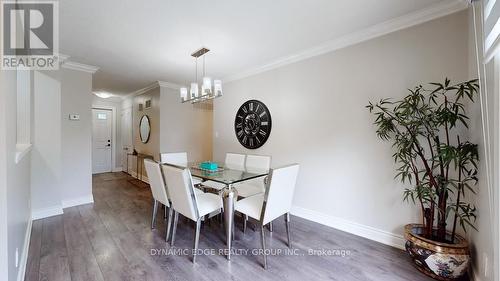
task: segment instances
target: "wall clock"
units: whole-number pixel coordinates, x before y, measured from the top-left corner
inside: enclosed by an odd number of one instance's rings
[[[265,104],[257,100],[248,100],[239,109],[236,114],[234,126],[237,139],[243,146],[249,149],[255,149],[261,147],[267,140],[270,134],[272,122],[271,119],[271,115]]]

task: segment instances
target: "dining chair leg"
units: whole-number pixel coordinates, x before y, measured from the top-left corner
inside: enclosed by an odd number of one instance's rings
[[[196,224],[196,227],[194,241],[194,249],[192,258],[192,262],[195,263],[196,259],[197,251],[198,251],[199,239],[201,224],[201,218],[199,218]]]
[[[267,269],[267,260],[266,249],[265,240],[264,225],[261,225],[261,241],[263,253],[264,261],[264,265],[263,263],[264,269]]]
[[[176,211],[174,211],[174,220],[171,242],[171,244],[169,245],[174,246],[176,232],[177,228],[178,218],[178,212]]]
[[[154,200],[153,212],[152,216],[151,229],[154,229],[155,228],[156,220],[158,205],[158,201],[156,200]]]
[[[248,217],[249,216],[245,214],[243,220],[244,220],[243,225],[243,234],[245,234],[247,226]]]
[[[288,243],[288,247],[291,248],[292,248],[291,240],[290,225],[290,213],[287,213],[285,216],[286,228]]]
[[[169,239],[170,233],[172,221],[173,209],[171,206],[169,209],[168,216],[168,218],[166,226],[166,243]]]

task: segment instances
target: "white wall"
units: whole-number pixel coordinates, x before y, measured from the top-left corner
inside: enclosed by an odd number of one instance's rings
[[[446,76],[455,81],[468,79],[468,18],[466,13],[461,12],[330,53],[225,84],[225,96],[214,101],[214,158],[221,162],[226,152],[236,152],[272,155],[274,167],[296,162],[301,165],[294,202],[294,213],[298,215],[389,244],[401,247],[403,224],[420,221],[419,213],[417,208],[402,202],[403,184],[393,179],[395,172],[390,144],[379,140],[376,136],[372,117],[365,108],[368,102],[388,97],[401,97],[407,94],[406,90],[424,82],[443,81]],[[266,145],[256,150],[247,150],[238,143],[234,131],[234,120],[236,111],[242,103],[250,99],[257,99],[267,104],[272,116],[272,131]]]
[[[5,104],[7,97],[7,92],[12,90],[8,89],[17,83],[15,81],[12,77],[7,77],[7,72],[1,71],[0,69],[0,274],[0,278],[5,279],[8,273],[8,243],[7,230],[8,232],[7,223],[7,190],[6,167],[7,158],[6,155],[6,137],[7,133],[6,126],[6,114],[5,110],[6,106]]]
[[[92,122],[91,118],[92,96],[91,92],[92,82],[92,75],[86,72],[62,68],[58,71],[35,72],[34,123],[34,143],[31,178],[32,182],[31,188],[34,220],[36,219],[63,213],[63,208],[93,202],[92,192],[91,163],[91,130]],[[80,121],[69,121],[69,114],[80,114]]]
[[[34,76],[34,124],[33,122],[34,134],[33,138],[34,142],[32,154],[31,188],[33,215],[35,219],[51,215],[62,214],[61,178],[62,168],[61,158],[62,160],[61,134],[62,130],[61,123],[62,119],[61,110],[61,92],[60,73],[55,71],[47,71],[43,72],[35,71]]]
[[[0,280],[16,280],[22,272],[22,266],[16,267],[15,260],[16,249],[18,251],[20,264],[26,260],[29,233],[30,229],[30,218],[31,214],[30,207],[30,155],[29,153],[16,164],[15,159],[17,136],[16,132],[17,128],[17,109],[16,105],[17,89],[17,76],[15,71],[0,71],[1,114],[0,129],[0,152],[3,156],[0,162],[0,221],[1,225],[0,230]]]
[[[488,190],[486,174],[485,144],[483,136],[482,113],[486,115],[486,111],[481,112],[480,99],[478,98],[476,102],[470,106],[471,118],[471,126],[470,134],[471,142],[479,144],[480,167],[479,180],[477,187],[477,195],[473,196],[472,200],[478,208],[476,224],[478,231],[469,231],[469,241],[471,241],[471,252],[473,256],[473,270],[475,279],[483,281],[499,280],[494,278],[494,248],[498,249],[498,233],[495,234],[494,211],[490,212],[490,195],[498,194],[498,189],[494,188],[494,194],[489,194]],[[483,68],[481,66],[481,88],[484,104],[488,103],[490,106],[490,120],[494,121],[493,111],[498,113],[498,109],[495,111],[492,107],[494,104],[494,96],[498,96],[498,89],[496,89],[494,84],[495,80],[495,66],[494,59]],[[477,77],[478,70],[474,32],[472,8],[469,11],[469,51],[469,70],[470,76]],[[481,38],[482,27],[480,17],[480,5],[477,5],[477,30],[479,38],[478,44],[479,58],[483,57]],[[490,128],[491,132],[495,132],[495,123],[491,121]],[[498,206],[498,203],[491,206],[493,211],[493,206]],[[485,80],[489,83],[484,84]],[[495,143],[498,145],[498,139]],[[496,225],[498,228],[498,220]]]
[[[62,192],[61,194],[63,207],[69,207],[86,203],[93,202],[92,191],[92,149],[91,145],[92,139],[92,116],[91,112],[92,102],[92,74],[90,73],[63,68],[61,79],[61,98],[62,128],[61,135],[62,155],[62,180],[61,184]],[[69,120],[69,114],[76,114],[80,115],[80,121],[73,121]]]
[[[200,104],[180,103],[179,90],[165,87],[160,87],[160,152],[179,152],[184,151],[188,152],[188,161],[200,161],[212,159],[212,124],[213,112],[211,104]]]

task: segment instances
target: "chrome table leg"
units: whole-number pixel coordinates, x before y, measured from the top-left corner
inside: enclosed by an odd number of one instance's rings
[[[287,213],[285,216],[286,228],[288,243],[288,247],[291,248],[292,248],[291,240],[290,227],[290,213]]]
[[[155,228],[157,212],[158,208],[158,201],[156,200],[154,200],[153,212],[152,216],[151,229],[154,229]]]
[[[228,185],[223,191],[222,193],[224,209],[224,215],[225,225],[226,237],[227,251],[228,249],[227,255],[227,259],[230,260],[231,256],[231,247],[233,230],[234,218],[234,201],[236,197],[236,192],[232,185]]]

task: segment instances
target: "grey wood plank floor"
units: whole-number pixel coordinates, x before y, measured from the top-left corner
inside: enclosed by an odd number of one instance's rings
[[[284,221],[275,221],[273,233],[267,232],[267,246],[277,255],[268,257],[268,271],[261,268],[262,257],[250,254],[254,250],[260,249],[260,233],[249,228],[244,236],[241,230],[241,219],[236,218],[236,235],[234,246],[239,255],[234,255],[229,263],[219,250],[225,248],[223,226],[215,219],[203,225],[200,238],[200,249],[214,251],[198,257],[196,264],[192,264],[191,257],[172,251],[186,249],[190,254],[194,233],[194,223],[180,218],[175,247],[165,244],[165,222],[161,211],[158,216],[156,229],[150,230],[152,197],[148,186],[135,180],[123,173],[107,173],[93,176],[93,192],[95,203],[66,209],[63,215],[35,221],[33,225],[25,280],[83,280],[269,280],[382,280],[387,281],[408,280],[417,281],[432,280],[419,273],[403,251],[296,217],[292,217],[292,240],[295,251],[288,255],[278,252],[287,250]],[[344,250],[344,255],[327,256],[316,254],[310,255],[309,250]],[[243,250],[249,250],[248,254],[244,254]]]

